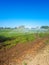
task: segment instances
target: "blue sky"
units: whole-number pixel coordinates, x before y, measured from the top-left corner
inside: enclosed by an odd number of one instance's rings
[[[24,25],[27,27],[34,27],[44,25],[49,25],[49,0],[0,0],[0,27],[13,27],[17,26]]]

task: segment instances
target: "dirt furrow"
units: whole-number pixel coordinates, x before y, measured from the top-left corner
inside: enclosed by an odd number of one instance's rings
[[[20,62],[19,61],[21,62],[21,59],[22,61],[24,57],[21,57],[24,55],[25,57],[25,54],[31,54],[31,53],[35,55],[35,52],[39,49],[44,46],[44,42],[48,39],[46,38],[42,39],[37,39],[36,41],[23,44],[20,44],[20,43],[17,45],[9,49],[4,49],[4,52],[3,50],[1,51],[0,52],[1,53],[0,56],[0,65],[10,65],[12,64],[8,64],[12,61]],[[15,61],[15,59],[16,59],[16,60]]]

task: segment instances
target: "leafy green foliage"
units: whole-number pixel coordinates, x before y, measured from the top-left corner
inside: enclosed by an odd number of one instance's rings
[[[34,37],[33,32],[32,34],[28,33],[21,33],[13,32],[12,30],[6,29],[7,30],[4,29],[2,30],[0,30],[0,49],[1,47],[5,47],[9,48],[13,46],[14,46],[19,43],[23,43],[27,42],[32,41],[35,39],[35,35]]]
[[[41,26],[41,28],[45,29],[49,29],[49,26]]]
[[[32,41],[34,41],[37,37],[42,38],[46,36],[49,36],[49,33],[36,33],[38,34],[34,33],[28,33],[30,32],[26,33],[28,32],[24,33],[20,33],[15,31],[12,30],[14,29],[1,29],[0,32],[0,49],[1,47],[5,47],[9,48],[16,45],[16,44],[20,43],[24,43]]]

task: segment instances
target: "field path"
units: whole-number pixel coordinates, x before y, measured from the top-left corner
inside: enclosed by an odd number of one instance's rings
[[[33,59],[37,54],[39,50],[45,46],[44,42],[49,38],[44,38],[42,39],[38,39],[33,42],[29,42],[24,44],[20,44],[20,43],[13,47],[9,49],[5,49],[5,47],[3,51],[3,48],[0,52],[0,65],[25,65],[23,63],[27,62],[25,63],[27,63]],[[31,58],[32,58],[32,59],[31,60]]]

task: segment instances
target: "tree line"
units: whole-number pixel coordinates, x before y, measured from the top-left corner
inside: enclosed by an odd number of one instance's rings
[[[19,26],[17,27],[12,28],[10,27],[0,27],[0,29],[16,29],[21,28],[25,28],[25,26]],[[41,26],[40,29],[49,29],[49,26]]]

